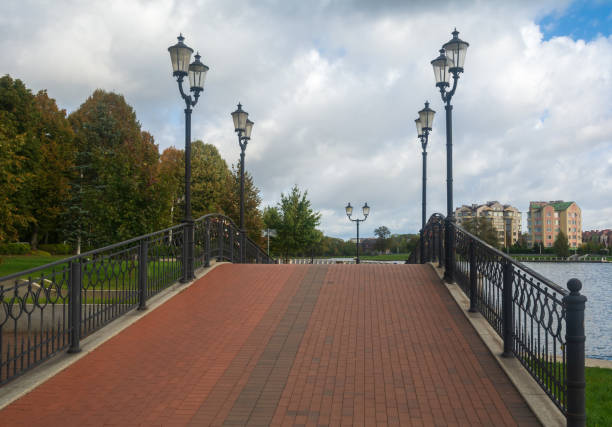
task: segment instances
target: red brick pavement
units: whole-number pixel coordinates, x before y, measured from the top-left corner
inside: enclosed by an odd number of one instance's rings
[[[0,411],[0,424],[9,426],[162,425],[463,425],[537,425],[537,421],[428,265],[338,265],[328,266],[224,265],[215,269],[199,281],[27,395]]]

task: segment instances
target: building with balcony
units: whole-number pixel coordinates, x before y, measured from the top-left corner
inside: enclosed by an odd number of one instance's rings
[[[516,208],[507,204],[503,205],[497,201],[489,201],[484,204],[463,205],[455,210],[455,217],[459,226],[475,218],[482,217],[488,219],[496,232],[499,245],[505,247],[511,246],[518,241],[521,234],[521,212]]]
[[[578,248],[582,243],[582,229],[581,210],[575,202],[553,201],[548,202],[542,201],[532,201],[530,203],[527,221],[528,221],[528,229],[529,239],[531,246],[542,243],[544,247],[552,247],[559,232],[562,231],[567,237],[570,248]]]

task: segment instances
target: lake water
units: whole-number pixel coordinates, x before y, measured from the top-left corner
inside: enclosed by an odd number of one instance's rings
[[[565,289],[568,279],[575,278],[581,280],[583,287],[581,293],[585,295],[588,299],[586,303],[585,322],[586,335],[585,352],[588,357],[612,360],[612,263],[533,263],[525,262],[524,264],[546,277]]]

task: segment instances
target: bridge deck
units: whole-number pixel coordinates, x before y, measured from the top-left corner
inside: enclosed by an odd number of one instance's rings
[[[418,265],[220,265],[208,275],[42,385],[0,412],[3,425],[199,425],[435,425],[498,425],[537,424],[537,420],[486,349],[430,267]]]

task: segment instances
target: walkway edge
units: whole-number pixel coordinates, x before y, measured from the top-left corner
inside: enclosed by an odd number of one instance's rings
[[[503,341],[480,313],[469,313],[469,300],[457,283],[447,284],[442,281],[444,270],[429,263],[449,292],[483,342],[541,423],[545,426],[566,426],[566,418],[516,358],[502,358],[503,348]]]
[[[0,388],[0,410],[28,393],[90,353],[104,343],[149,314],[175,296],[184,291],[201,278],[218,266],[227,263],[212,261],[210,267],[201,269],[195,272],[195,279],[187,284],[176,282],[147,301],[147,310],[139,311],[134,308],[84,339],[80,341],[81,352],[74,354],[69,354],[65,351],[60,352],[37,367],[17,378]]]

